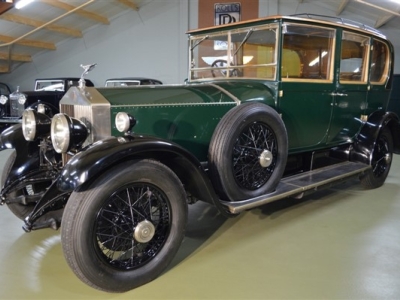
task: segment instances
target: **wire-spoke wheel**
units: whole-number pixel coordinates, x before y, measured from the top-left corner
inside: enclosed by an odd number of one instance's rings
[[[115,192],[104,204],[100,210],[95,221],[95,231],[94,242],[99,255],[107,263],[117,268],[127,270],[141,267],[151,260],[159,251],[166,242],[171,226],[171,213],[169,203],[164,193],[155,186],[147,183],[134,183],[126,186]]]
[[[276,136],[272,130],[268,125],[262,123],[254,122],[244,129],[234,144],[233,153],[233,171],[235,179],[239,186],[251,190],[255,190],[263,186],[269,179],[273,173],[276,165],[277,157],[278,153]]]
[[[280,117],[275,110],[268,106],[260,103],[246,103],[233,108],[223,117],[215,130],[209,146],[209,158],[210,176],[217,191],[221,198],[232,201],[252,198],[273,191],[281,178],[286,164],[288,147],[287,135],[285,127]]]
[[[117,166],[101,176],[87,186],[73,192],[66,206],[62,222],[62,244],[65,257],[71,268],[82,281],[95,288],[110,292],[123,292],[144,284],[154,279],[166,268],[177,252],[184,236],[187,218],[187,208],[186,195],[182,185],[178,178],[171,170],[161,163],[150,160],[143,160]]]
[[[388,127],[384,127],[381,131],[372,151],[371,169],[364,174],[360,179],[363,186],[367,188],[376,188],[382,186],[386,179],[390,170],[391,165],[393,156],[393,139],[390,131]]]

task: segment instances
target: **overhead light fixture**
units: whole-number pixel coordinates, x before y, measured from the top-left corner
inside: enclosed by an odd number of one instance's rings
[[[20,0],[15,4],[15,8],[18,9],[20,9],[26,6],[35,0]]]

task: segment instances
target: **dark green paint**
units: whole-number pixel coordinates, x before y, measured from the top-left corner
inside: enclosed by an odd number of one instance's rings
[[[338,79],[340,64],[341,35],[343,30],[357,32],[375,38],[373,34],[349,27],[341,28],[340,24],[329,24],[309,19],[300,19],[282,17],[261,19],[249,22],[232,24],[218,28],[190,31],[189,35],[209,34],[215,32],[274,23],[282,24],[286,22],[336,28],[336,39],[334,63],[334,75],[331,82],[301,81],[281,81],[280,67],[277,68],[277,81],[254,80],[233,78],[229,79],[218,79],[208,82],[190,83],[179,85],[149,86],[115,89],[100,88],[99,92],[111,103],[112,124],[118,112],[127,112],[136,118],[137,122],[134,133],[152,135],[176,142],[194,154],[202,161],[207,160],[208,145],[217,124],[227,111],[242,102],[255,101],[265,103],[278,111],[284,120],[288,134],[290,153],[321,149],[349,142],[357,135],[363,123],[360,119],[362,115],[368,115],[377,110],[385,110],[390,92],[385,83],[376,85],[369,83],[342,84]],[[282,59],[282,38],[278,39],[278,66]],[[390,42],[384,41],[390,49],[393,62],[393,47]],[[112,134],[119,135],[113,124]],[[343,93],[347,96],[337,96]],[[282,90],[282,97],[278,95]]]
[[[274,106],[274,94],[276,94],[276,88],[273,84],[268,86],[260,82],[252,82],[239,81],[235,82],[221,82],[212,84],[220,86],[222,90],[208,83],[200,84],[188,84],[180,86],[170,85],[147,87],[121,88],[102,88],[98,90],[111,104],[111,118],[113,126],[112,135],[120,135],[114,124],[115,117],[118,112],[125,112],[135,117],[137,123],[133,132],[140,134],[152,135],[170,140],[179,144],[191,152],[201,161],[207,160],[208,145],[216,126],[227,111],[237,105],[236,99],[241,102],[256,101]]]

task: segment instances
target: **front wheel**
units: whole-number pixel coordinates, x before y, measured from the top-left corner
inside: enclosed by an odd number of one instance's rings
[[[391,165],[393,156],[393,139],[390,131],[388,127],[384,127],[380,133],[378,138],[375,144],[372,154],[372,159],[371,164],[372,168],[365,173],[360,179],[361,183],[364,187],[369,189],[376,188],[382,186],[386,179],[390,170]]]
[[[102,175],[83,189],[73,192],[66,206],[62,221],[61,232],[63,252],[70,267],[81,280],[92,287],[109,292],[124,292],[149,282],[157,277],[168,265],[175,255],[183,239],[187,220],[187,210],[186,195],[180,180],[171,170],[161,163],[151,160],[142,160],[120,165]]]

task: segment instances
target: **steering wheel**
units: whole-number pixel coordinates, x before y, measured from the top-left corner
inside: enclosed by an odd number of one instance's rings
[[[227,60],[221,59],[216,59],[211,65],[211,67],[215,68],[218,67],[227,67],[228,65]],[[228,70],[227,69],[223,69],[213,70],[212,68],[211,72],[213,77],[216,77],[216,73],[214,72],[219,71],[222,75],[225,78]],[[229,75],[230,77],[234,76],[238,76],[238,74],[237,69],[231,69],[233,70],[229,70]]]

